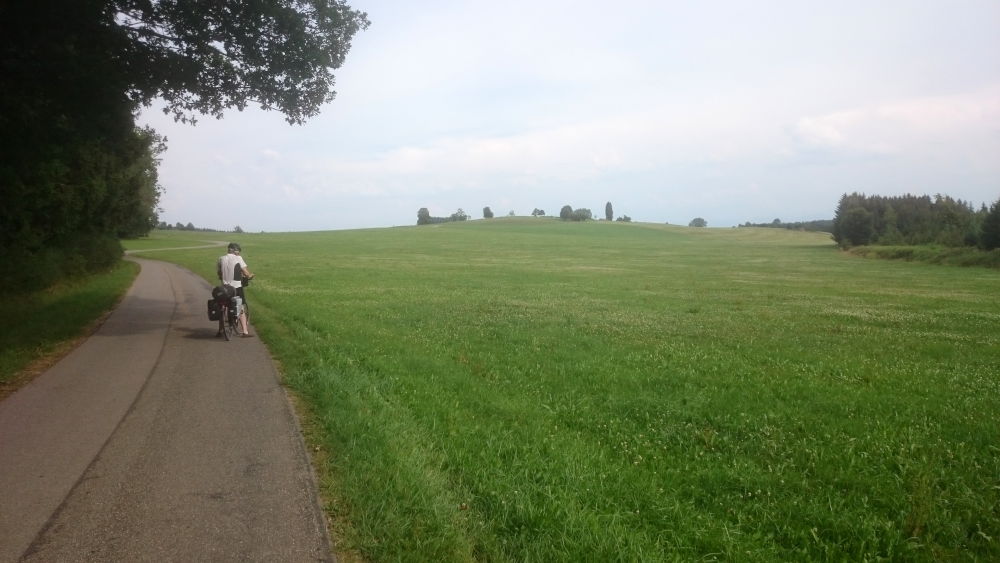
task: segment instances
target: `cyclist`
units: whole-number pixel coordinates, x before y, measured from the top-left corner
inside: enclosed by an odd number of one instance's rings
[[[239,244],[232,242],[227,246],[227,254],[220,257],[217,262],[217,274],[223,284],[233,287],[242,303],[246,303],[242,280],[253,278],[253,274],[248,270],[247,265],[241,255],[241,248]],[[239,325],[242,337],[247,338],[252,336],[249,332],[245,307],[240,306],[239,311]]]

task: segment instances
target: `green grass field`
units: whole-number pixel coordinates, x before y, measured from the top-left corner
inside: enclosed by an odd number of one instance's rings
[[[828,235],[771,229],[701,229],[607,222],[569,223],[545,219],[496,219],[433,226],[351,231],[238,236],[257,280],[248,291],[255,326],[283,368],[286,383],[304,402],[321,452],[323,483],[341,554],[373,561],[599,561],[1000,560],[1000,271],[857,258],[836,250]],[[157,252],[148,256],[176,261],[212,280],[218,249]],[[194,235],[158,232],[147,245],[171,246]]]

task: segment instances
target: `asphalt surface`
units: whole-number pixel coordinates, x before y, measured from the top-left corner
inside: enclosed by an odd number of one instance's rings
[[[329,561],[333,559],[311,467],[296,420],[266,348],[256,337],[227,342],[216,336],[217,324],[207,320],[206,306],[211,286],[193,273],[168,263],[137,259],[143,269],[121,304],[93,336],[52,368],[0,403],[0,561]],[[253,304],[252,287],[247,298]]]

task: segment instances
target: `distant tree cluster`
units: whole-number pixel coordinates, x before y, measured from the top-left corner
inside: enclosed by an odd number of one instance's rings
[[[739,225],[739,227],[753,227],[782,228],[792,230],[820,232],[825,232],[829,233],[833,231],[833,219],[798,222],[783,222],[777,218],[769,223],[753,223],[749,222]]]
[[[433,217],[427,208],[419,208],[417,215],[417,225],[436,224],[457,221],[464,221],[470,218],[461,208],[455,213],[448,217]],[[559,216],[562,220],[575,221],[587,221],[595,219],[591,210],[587,208],[580,208],[574,209],[571,205],[566,205],[561,208]],[[605,219],[609,221],[613,220],[621,222],[631,222],[632,218],[626,215],[613,219],[613,208],[611,202],[607,202],[605,209]],[[491,219],[496,216],[490,206],[485,206],[482,211],[483,219]],[[531,213],[531,217],[546,217],[546,211],[535,207]],[[516,217],[516,212],[512,210],[508,213],[508,217]]]
[[[468,215],[464,210],[460,208],[454,213],[448,217],[432,217],[428,209],[426,208],[419,208],[417,215],[417,225],[437,224],[450,222],[465,221],[469,219]],[[489,208],[485,208],[484,211]]]
[[[571,221],[587,221],[593,219],[593,215],[590,209],[584,208],[574,209],[569,205],[564,205],[560,211],[560,219]]]
[[[689,222],[689,227],[707,227],[708,223],[705,219],[700,217],[696,217]]]
[[[212,228],[200,228],[196,227],[190,222],[185,224],[178,222],[172,225],[162,221],[157,224],[156,228],[162,230],[194,231],[199,232],[223,232],[218,229]],[[238,225],[230,232],[239,233],[244,233],[243,229]]]
[[[970,203],[939,194],[932,197],[911,195],[888,197],[852,193],[843,195],[838,205],[832,227],[833,237],[842,248],[874,244],[881,245],[923,245],[934,244],[953,247],[966,246],[978,246],[987,250],[998,247],[997,240],[1000,236],[1000,199],[988,210],[984,204],[977,212]]]

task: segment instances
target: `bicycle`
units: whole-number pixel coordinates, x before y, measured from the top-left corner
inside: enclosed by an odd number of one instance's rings
[[[249,327],[249,305],[237,295],[235,290],[229,286],[221,285],[213,289],[213,299],[209,301],[209,319],[218,321],[218,335],[224,336],[228,342],[231,338],[241,333],[239,319],[241,312],[246,319],[246,326]],[[243,287],[247,287],[253,278],[253,276],[243,279]]]
[[[218,322],[218,329],[217,336],[224,336],[228,342],[234,336],[240,333],[239,324],[239,316],[241,305],[244,311],[247,311],[246,305],[239,302],[235,290],[229,286],[221,285],[214,288],[212,292],[212,299],[208,301],[209,319]]]

